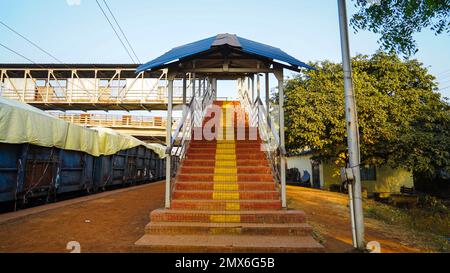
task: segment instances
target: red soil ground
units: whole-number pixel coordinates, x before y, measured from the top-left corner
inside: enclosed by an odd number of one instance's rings
[[[134,244],[144,233],[144,227],[149,221],[149,214],[152,210],[163,207],[164,195],[164,183],[156,183],[135,188],[102,194],[76,200],[72,200],[11,214],[0,215],[0,252],[69,252],[66,248],[66,244],[70,241],[78,241],[81,245],[81,252],[137,252]],[[309,222],[314,228],[318,238],[324,245],[327,252],[346,252],[351,251],[351,234],[345,195],[299,188],[288,187],[289,207],[304,210],[309,218]],[[380,222],[372,219],[366,219],[368,240],[376,240],[381,243],[383,252],[420,252],[426,250],[411,246],[407,246],[404,232],[384,225]]]

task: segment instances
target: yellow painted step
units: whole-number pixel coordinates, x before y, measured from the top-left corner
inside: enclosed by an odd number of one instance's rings
[[[229,160],[236,161],[236,154],[216,154],[216,161]]]
[[[237,166],[237,165],[236,161],[232,160],[234,161],[216,161],[215,166],[217,168],[236,168]]]
[[[234,203],[226,203],[226,210],[229,211],[239,211],[240,209],[240,203],[236,202],[232,202]]]
[[[225,192],[214,192],[213,195],[213,200],[239,200],[240,198],[240,194],[237,192],[229,192],[231,193]]]
[[[216,154],[221,154],[234,155],[236,154],[236,150],[234,149],[216,149]]]
[[[223,168],[216,165],[214,172],[215,172],[215,175],[237,175],[237,168],[235,167],[227,167]]]
[[[228,183],[233,182],[237,182],[238,180],[236,175],[214,175],[214,182],[224,182]]]
[[[211,215],[210,217],[210,221],[214,223],[240,223],[241,221],[240,215]]]
[[[231,184],[221,184],[217,183],[215,184],[214,185],[214,191],[238,191],[239,189],[239,185],[235,183]],[[232,200],[234,200],[233,198]]]
[[[226,149],[234,149],[234,151],[236,147],[235,143],[218,143],[217,146],[216,150],[217,148],[217,150]]]
[[[236,142],[234,141],[236,140],[219,140],[221,141],[217,141],[217,145],[224,144],[234,144],[234,146]]]

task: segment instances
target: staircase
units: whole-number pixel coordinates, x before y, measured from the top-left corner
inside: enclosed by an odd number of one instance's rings
[[[237,140],[238,131],[236,126],[238,114],[244,112],[238,102],[214,102],[214,105],[221,107],[220,125],[215,134],[223,137],[218,140],[208,141],[204,139],[191,141],[188,151],[177,176],[172,195],[171,208],[155,210],[151,214],[151,221],[146,228],[146,234],[136,243],[140,250],[159,252],[303,252],[321,252],[323,248],[311,236],[312,229],[305,221],[305,214],[300,211],[282,209],[278,185],[274,179],[271,168],[265,154],[261,149],[261,141],[258,136],[254,140]],[[252,129],[248,124],[248,117],[245,113],[245,130],[247,138]],[[203,127],[212,119],[217,117],[211,117],[204,120]]]

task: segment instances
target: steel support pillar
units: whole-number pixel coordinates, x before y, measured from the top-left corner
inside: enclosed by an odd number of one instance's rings
[[[168,80],[168,101],[167,122],[167,126],[166,143],[167,147],[170,147],[172,142],[172,118],[173,102],[173,98],[174,80],[176,73],[169,73]],[[172,158],[171,150],[169,150],[166,159],[166,171],[165,204],[165,208],[168,209],[171,207],[171,180],[172,176],[171,163],[171,156]]]
[[[280,150],[283,151],[285,150],[285,131],[284,108],[284,79],[283,68],[275,68],[275,75],[278,81],[279,99],[279,120],[280,146]],[[280,158],[280,169],[281,187],[282,207],[287,209],[286,186],[286,161],[285,154],[281,153]]]

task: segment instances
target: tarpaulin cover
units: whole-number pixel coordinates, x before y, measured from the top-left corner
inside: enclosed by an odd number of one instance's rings
[[[147,70],[155,70],[160,68],[165,65],[178,60],[207,51],[213,47],[227,45],[231,47],[238,48],[244,52],[251,54],[258,55],[270,59],[286,63],[296,68],[304,68],[313,69],[312,67],[286,53],[278,48],[246,39],[232,34],[219,34],[219,35],[181,46],[173,49],[159,57],[149,62],[138,67],[136,71],[138,73]]]
[[[94,156],[107,155],[111,155],[120,151],[140,146],[144,146],[152,150],[162,158],[165,156],[165,146],[154,144],[148,144],[131,136],[119,134],[109,129],[101,129],[97,128],[96,130],[86,128],[60,120],[45,112],[29,105],[16,101],[3,98],[0,98],[0,143],[21,144],[27,143],[39,146],[48,147],[56,147],[61,149],[84,152]]]

